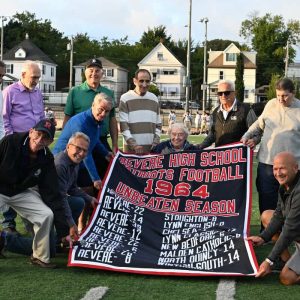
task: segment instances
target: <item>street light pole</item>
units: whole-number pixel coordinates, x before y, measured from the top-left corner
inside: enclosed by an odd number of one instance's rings
[[[70,70],[69,87],[69,91],[70,91],[72,87],[73,71],[73,36],[71,36],[70,42],[67,46],[67,50],[70,50]]]
[[[186,106],[185,111],[187,112],[189,108],[190,89],[190,63],[191,45],[191,25],[192,7],[192,0],[190,0],[189,3],[189,15],[188,32],[188,36],[187,55],[187,60],[186,79]]]
[[[208,21],[209,21],[207,17],[203,18],[198,22],[206,23],[205,24],[205,33],[204,50],[204,57],[203,74],[203,83],[202,87],[203,93],[203,103],[202,101],[203,106],[202,108],[203,112],[205,111],[206,107],[206,103],[207,97],[206,93],[207,89],[207,83],[206,79],[207,75],[206,76],[207,70],[207,25]]]
[[[4,16],[0,16],[1,20],[1,48],[0,53],[1,57],[0,60],[3,61],[3,51],[4,35],[4,21],[5,21],[8,19]]]

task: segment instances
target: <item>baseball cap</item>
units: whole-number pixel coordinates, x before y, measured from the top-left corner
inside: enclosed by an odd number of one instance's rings
[[[40,121],[33,127],[33,128],[38,131],[43,131],[47,133],[49,137],[49,138],[54,139],[55,131],[55,127],[53,123],[48,119],[44,119]]]
[[[92,58],[94,59],[91,59],[87,62],[86,67],[86,68],[93,67],[98,67],[102,69],[102,63],[99,59],[95,58]]]

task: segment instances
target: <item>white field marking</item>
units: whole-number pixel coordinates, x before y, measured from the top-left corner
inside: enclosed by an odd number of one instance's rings
[[[81,300],[97,300],[102,299],[102,298],[106,293],[108,291],[108,287],[103,287],[99,286],[101,287],[92,288],[89,290]]]
[[[218,287],[216,291],[216,300],[234,300],[235,290],[235,280],[221,279],[219,282]]]

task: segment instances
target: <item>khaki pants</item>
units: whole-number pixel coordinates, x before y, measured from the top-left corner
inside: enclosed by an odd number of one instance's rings
[[[26,219],[33,224],[34,235],[32,247],[33,251],[33,257],[38,259],[46,263],[50,263],[50,233],[52,226],[54,216],[52,211],[43,201],[39,193],[33,189],[28,189],[21,193],[11,197],[0,194],[0,203],[3,202],[14,209],[21,217]]]

